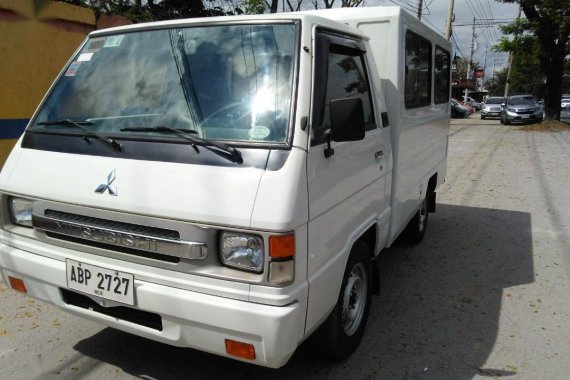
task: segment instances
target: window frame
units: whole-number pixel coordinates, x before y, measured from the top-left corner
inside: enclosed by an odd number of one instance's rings
[[[315,32],[315,44],[314,81],[313,96],[311,116],[311,137],[310,146],[320,145],[326,142],[326,137],[314,137],[315,125],[321,126],[324,119],[324,114],[326,106],[327,88],[329,74],[328,70],[329,66],[329,54],[344,54],[337,52],[332,52],[331,48],[347,52],[347,56],[359,57],[361,62],[364,76],[364,81],[366,82],[372,122],[366,123],[365,128],[366,132],[372,131],[378,129],[374,100],[372,93],[372,85],[369,72],[369,66],[365,58],[366,51],[360,37],[341,33],[323,28],[317,28]]]
[[[431,41],[415,32],[407,28],[405,35],[404,58],[404,106],[406,110],[410,109],[414,109],[431,105],[433,100],[432,91],[433,93],[433,59],[434,55],[433,50],[433,45]],[[410,102],[407,97],[407,89],[408,67],[407,63],[408,41],[408,36],[415,38],[417,43],[423,43],[427,44],[429,53],[428,62],[427,78],[428,82],[428,92],[427,90],[428,97],[427,102],[422,102],[421,104],[417,104],[417,96],[413,97],[414,102]]]
[[[433,72],[433,104],[440,104],[449,103],[449,99],[451,98],[451,53],[446,49],[437,44],[436,43],[434,50],[433,56],[434,61]],[[448,72],[447,83],[447,91],[446,89],[447,96],[445,100],[438,101],[436,94],[437,81],[436,80],[436,74],[435,61],[437,57],[438,50],[443,53],[447,55]]]

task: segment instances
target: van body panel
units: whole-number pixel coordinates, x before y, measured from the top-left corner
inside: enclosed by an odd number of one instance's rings
[[[110,210],[119,210],[129,213],[163,217],[219,225],[249,227],[256,193],[263,170],[252,168],[234,168],[133,160],[99,157],[95,161],[91,156],[77,155],[22,149],[17,166],[29,168],[25,171],[15,170],[6,191],[26,197],[33,197],[81,205],[95,205],[99,208]],[[95,192],[98,186],[107,183],[107,178],[111,172],[115,172],[116,178],[113,183],[117,188],[118,196],[113,196],[106,192],[101,194]],[[194,154],[189,146],[188,154]],[[195,185],[199,180],[200,186]]]
[[[449,123],[449,100],[434,102],[435,48],[450,52],[449,42],[399,7],[334,9],[271,15],[202,18],[132,25],[93,32],[60,73],[0,172],[0,274],[7,285],[9,275],[23,280],[30,295],[75,314],[155,341],[192,348],[275,369],[285,364],[297,347],[325,321],[338,302],[349,257],[356,241],[366,241],[372,259],[393,243],[418,210],[422,200],[445,180]],[[69,262],[132,275],[135,301],[122,303],[104,293],[80,291],[70,285]],[[407,32],[429,42],[431,63],[412,67],[417,77],[427,72],[430,78],[429,104],[409,103]],[[332,104],[357,104],[356,117],[341,125],[358,130],[358,141],[335,141],[331,131]],[[228,338],[254,347],[256,359],[246,360],[229,355],[223,342]],[[112,72],[98,70],[104,60],[121,61],[113,80],[102,81]],[[157,46],[142,66],[139,55],[150,46]],[[420,79],[415,79],[413,94],[425,95]],[[117,310],[127,311],[120,318],[114,314]],[[178,246],[192,247],[180,254]]]
[[[286,363],[302,338],[306,306],[306,299],[281,307],[271,306],[181,289],[163,282],[150,282],[136,279],[136,297],[138,304],[137,308],[147,313],[161,315],[161,329],[150,328],[68,303],[63,301],[61,289],[66,287],[65,278],[65,262],[44,257],[40,255],[32,255],[17,248],[1,244],[0,264],[4,281],[8,284],[8,276],[24,279],[29,295],[52,304],[70,313],[146,338],[176,346],[189,347],[239,360],[241,359],[227,355],[224,343],[225,338],[254,345],[257,359],[246,362],[277,368]]]

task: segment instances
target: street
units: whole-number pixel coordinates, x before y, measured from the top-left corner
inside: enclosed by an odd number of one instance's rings
[[[365,336],[358,350],[345,362],[332,362],[317,357],[306,344],[302,345],[287,365],[277,370],[262,368],[189,349],[172,347],[127,334],[71,315],[9,289],[0,281],[0,377],[6,379],[131,379],[219,379],[459,379],[507,377],[517,379],[566,379],[570,371],[570,322],[570,280],[570,132],[520,132],[517,125],[503,126],[496,120],[480,120],[478,112],[467,119],[452,119],[446,183],[439,189],[436,214],[430,214],[426,238],[418,247],[395,246],[383,252],[378,262],[382,278],[381,294],[374,297]]]

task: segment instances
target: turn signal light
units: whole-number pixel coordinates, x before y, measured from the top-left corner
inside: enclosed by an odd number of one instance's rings
[[[253,345],[246,343],[234,341],[229,339],[225,339],[226,352],[230,355],[238,357],[245,359],[252,360],[256,359],[255,349]]]
[[[269,239],[269,251],[270,257],[275,258],[283,259],[288,258],[292,258],[295,253],[295,238],[293,233],[288,235],[272,236]]]
[[[15,290],[25,293],[27,293],[27,290],[23,280],[9,276],[8,275],[9,282],[11,287]]]

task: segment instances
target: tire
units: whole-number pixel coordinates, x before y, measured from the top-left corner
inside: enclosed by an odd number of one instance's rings
[[[481,114],[481,119],[484,120],[485,120],[485,116]]]
[[[367,245],[361,241],[357,241],[352,248],[345,270],[339,296],[336,304],[327,319],[312,336],[310,342],[313,349],[323,356],[338,360],[346,359],[358,347],[364,332],[369,313],[373,274],[371,257]]]
[[[511,124],[506,118],[504,121],[504,125],[510,125]]]
[[[411,245],[415,245],[420,243],[423,239],[427,228],[428,218],[429,214],[427,206],[427,195],[421,203],[417,212],[404,229],[403,234],[404,242]]]

